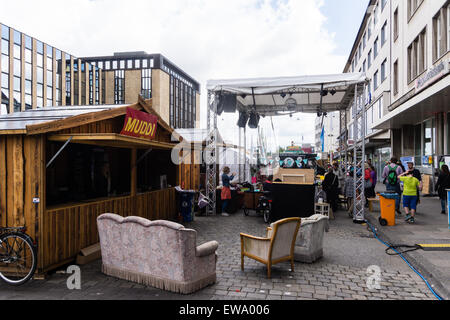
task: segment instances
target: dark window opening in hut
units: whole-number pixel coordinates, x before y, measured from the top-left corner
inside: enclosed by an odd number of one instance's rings
[[[79,202],[90,201],[103,198],[112,197],[126,196],[130,195],[131,184],[130,182],[131,176],[130,169],[131,153],[130,149],[125,149],[73,144],[69,144],[58,156],[47,170],[46,179],[47,206]],[[64,143],[49,142],[47,150],[47,163],[54,156]]]
[[[152,191],[165,189],[176,186],[176,173],[177,167],[171,160],[171,151],[154,150],[149,153],[143,158],[141,157],[148,151],[144,150],[138,150],[137,155],[138,160],[142,158],[137,167],[137,193],[143,193]]]

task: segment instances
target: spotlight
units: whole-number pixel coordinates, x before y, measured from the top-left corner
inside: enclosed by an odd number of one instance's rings
[[[250,120],[249,118],[248,124],[249,128],[255,129],[258,128],[260,117],[256,112],[252,112],[250,115]]]
[[[321,94],[322,98],[323,97],[328,95],[328,90],[324,89],[326,90],[322,90],[320,94]]]
[[[286,95],[287,94],[283,93],[279,95],[284,99],[286,96]]]
[[[330,91],[330,92],[333,97],[336,93],[336,89],[335,91],[334,89]]]
[[[239,117],[238,124],[237,122],[238,127],[242,128],[246,128],[245,127],[248,121],[249,115],[245,112],[240,112]]]
[[[243,94],[241,95],[242,99],[244,99],[248,96],[245,94]]]
[[[237,103],[235,94],[223,93],[220,96],[218,105],[217,110],[218,108],[218,112],[219,116],[222,112],[229,113],[235,113],[236,109],[236,105]]]

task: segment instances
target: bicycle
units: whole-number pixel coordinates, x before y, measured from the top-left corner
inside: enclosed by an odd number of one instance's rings
[[[35,244],[30,236],[26,234],[26,227],[10,228],[0,228],[0,278],[10,285],[17,286],[24,284],[32,278],[35,272],[37,265],[37,257]]]

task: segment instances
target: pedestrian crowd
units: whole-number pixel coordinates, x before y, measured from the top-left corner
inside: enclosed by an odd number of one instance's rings
[[[401,204],[405,214],[405,221],[412,224],[415,223],[417,207],[420,202],[420,193],[423,189],[422,173],[414,167],[414,161],[407,161],[407,168],[393,156],[383,169],[381,176],[387,194],[392,194],[395,199],[395,209],[398,215],[402,215]],[[322,185],[322,189],[326,194],[326,199],[334,213],[338,210],[339,200],[341,194],[347,202],[347,207],[349,215],[353,215],[354,191],[354,178],[355,174],[359,177],[364,176],[364,186],[365,206],[369,207],[369,199],[376,198],[376,194],[375,189],[378,182],[378,174],[370,159],[364,165],[364,170],[357,168],[356,173],[353,167],[349,167],[346,174],[345,169],[336,162],[329,166]],[[442,209],[441,213],[446,215],[447,201],[447,190],[450,189],[450,176],[449,167],[445,164],[441,167],[439,177],[435,187],[440,199]]]

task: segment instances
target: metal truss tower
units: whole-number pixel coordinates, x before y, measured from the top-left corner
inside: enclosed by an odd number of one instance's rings
[[[364,192],[365,188],[365,181],[364,177],[365,165],[365,148],[366,126],[365,97],[366,89],[366,85],[355,85],[355,92],[354,103],[352,108],[353,130],[353,145],[349,148],[352,152],[353,158],[352,165],[354,169],[354,200],[353,221],[356,223],[363,223],[365,220],[365,196]]]

